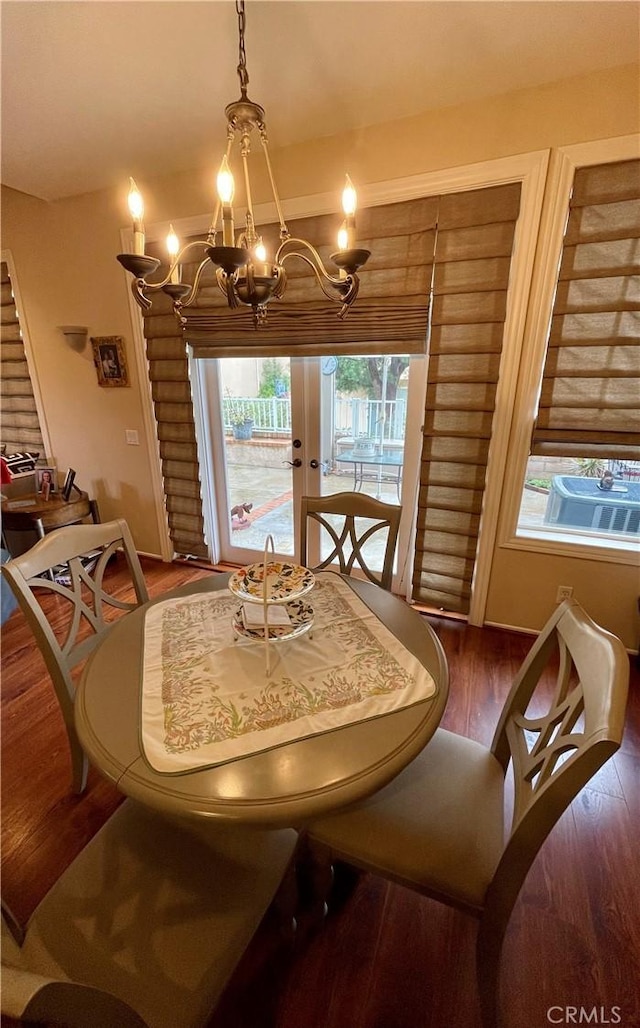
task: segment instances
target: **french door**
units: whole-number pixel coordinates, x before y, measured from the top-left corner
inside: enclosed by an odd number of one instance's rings
[[[213,560],[239,564],[261,560],[269,534],[280,559],[299,560],[299,513],[301,496],[360,490],[388,502],[404,505],[393,584],[396,591],[406,591],[408,556],[413,536],[426,364],[421,357],[350,357],[197,360],[192,365],[201,402],[195,406],[200,428],[205,524]],[[318,563],[329,542],[310,532],[310,562]]]

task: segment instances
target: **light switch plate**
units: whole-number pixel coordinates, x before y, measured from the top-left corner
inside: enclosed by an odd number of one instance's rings
[[[139,445],[139,438],[137,430],[126,429],[125,432],[126,443],[129,445]]]

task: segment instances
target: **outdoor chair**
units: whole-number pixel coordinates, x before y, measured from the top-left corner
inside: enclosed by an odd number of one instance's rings
[[[338,560],[340,573],[350,575],[354,567],[359,567],[369,580],[387,590],[391,588],[394,558],[402,509],[399,505],[385,503],[363,493],[355,492],[343,492],[335,494],[317,497],[303,497],[301,503],[301,561],[308,567],[308,518],[320,524],[323,538],[330,537],[333,549],[313,570],[322,570]],[[378,534],[387,531],[383,554],[382,571],[373,570],[370,566],[371,557],[364,553],[365,546]]]
[[[74,721],[75,684],[72,672],[87,658],[110,629],[108,617],[112,620],[116,611],[130,611],[149,599],[138,556],[127,523],[120,519],[103,524],[74,525],[56,529],[37,542],[31,549],[3,565],[2,570],[34,634],[52,680],[62,712],[71,750],[73,789],[80,794],[86,786],[88,763],[77,737]],[[136,597],[135,602],[127,602],[110,593],[103,577],[108,563],[120,548],[124,552]],[[63,599],[46,604],[46,613],[39,601],[53,595]]]
[[[207,1023],[227,983],[279,889],[284,911],[293,911],[293,857],[298,835],[291,829],[268,831],[221,825],[211,821],[179,823],[128,800],[121,805],[56,882],[36,908],[23,933],[8,910],[3,907],[1,1013],[22,1023],[73,1028],[197,1028]]]
[[[595,624],[575,601],[564,601],[547,623],[525,660],[506,701],[490,749],[470,739],[439,729],[419,756],[380,792],[355,805],[306,825],[310,864],[319,905],[329,892],[333,859],[375,873],[478,917],[479,921],[476,955],[477,982],[484,1028],[496,1026],[499,968],[502,943],[513,906],[530,867],[548,833],[577,794],[621,744],[629,677],[629,658],[621,641]],[[513,811],[505,838],[504,815],[511,794],[505,783],[510,764],[513,772]],[[548,691],[555,672],[557,677],[551,700]]]

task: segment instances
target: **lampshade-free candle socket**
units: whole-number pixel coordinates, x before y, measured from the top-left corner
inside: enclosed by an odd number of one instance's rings
[[[144,255],[145,245],[144,224],[143,226],[144,206],[142,196],[138,189],[134,180],[130,177],[130,188],[128,196],[128,204],[130,213],[133,220],[134,240],[134,254]]]
[[[217,176],[217,190],[220,201],[222,205],[223,225],[223,246],[234,246],[234,226],[233,219],[232,204],[234,193],[234,180],[228,164],[227,155],[223,157],[220,169]]]
[[[169,233],[166,239],[166,244],[170,259],[171,266],[170,277],[170,282],[177,285],[180,281],[180,265],[174,264],[180,248],[179,241],[171,223],[169,229]]]

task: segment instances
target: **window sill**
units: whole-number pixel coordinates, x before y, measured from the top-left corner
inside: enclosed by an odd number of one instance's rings
[[[504,548],[584,559],[640,566],[640,540],[636,537],[631,538],[613,534],[611,538],[575,531],[563,531],[528,528],[516,529],[516,534],[505,540],[501,544]]]

